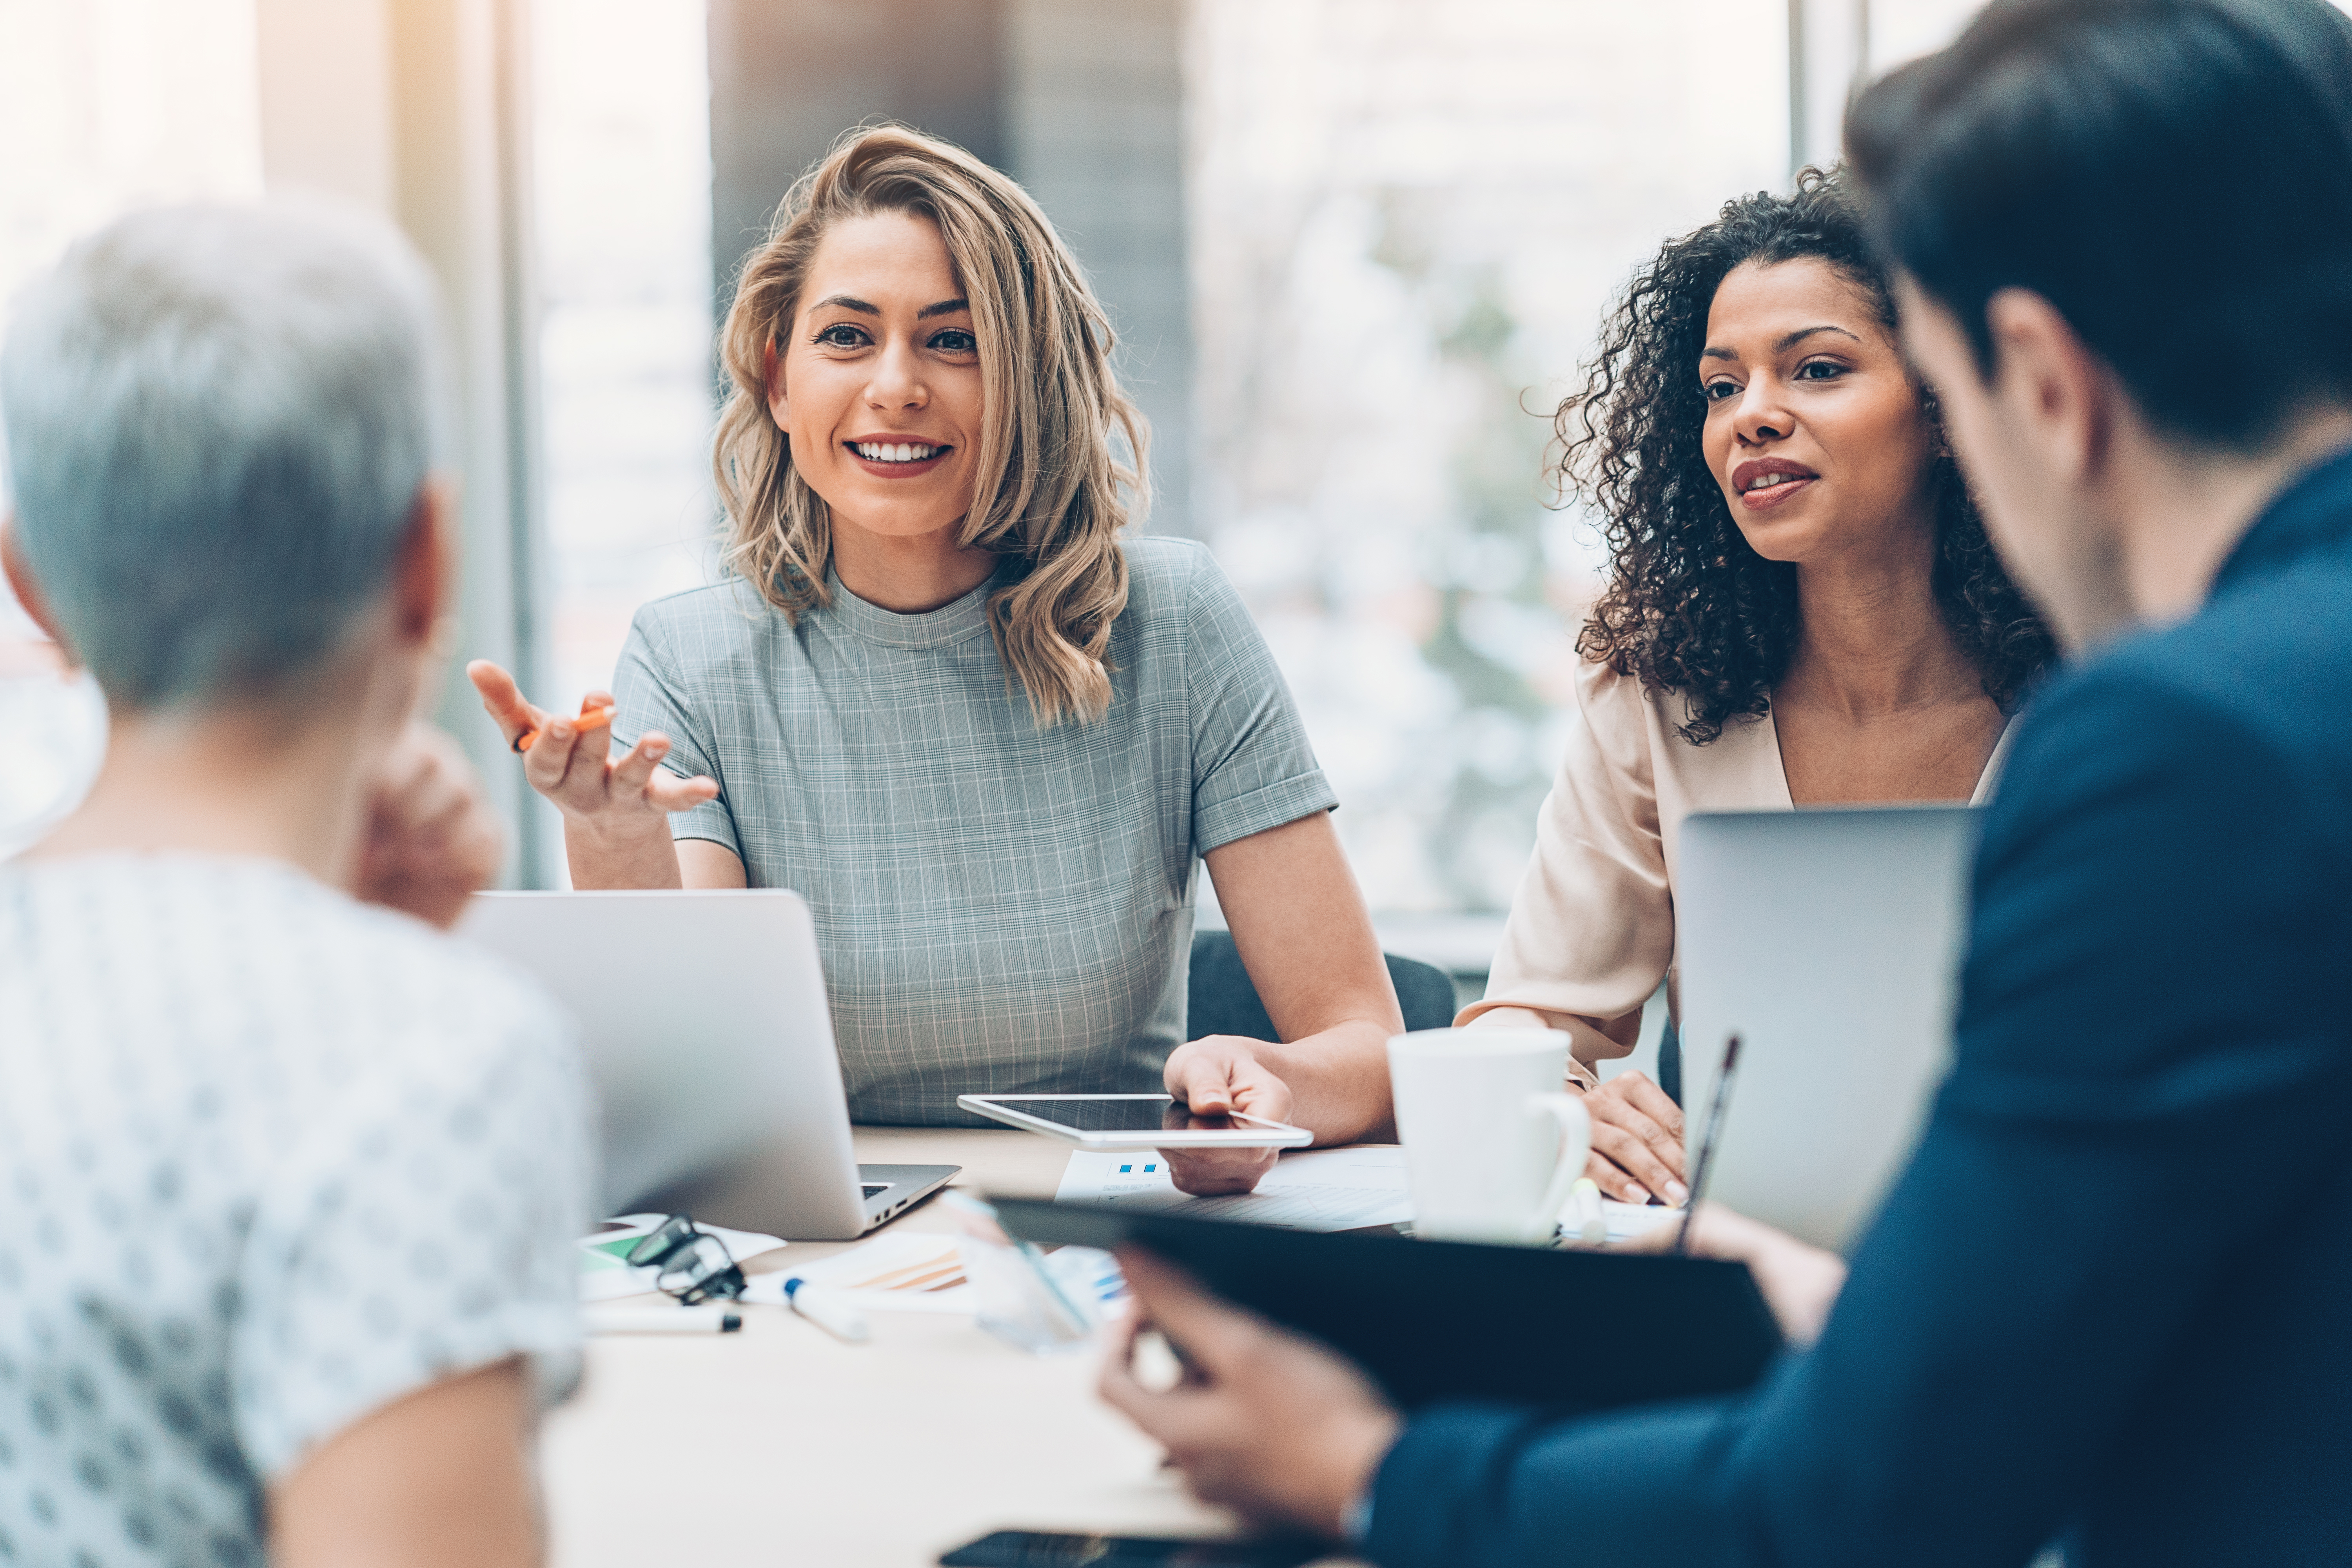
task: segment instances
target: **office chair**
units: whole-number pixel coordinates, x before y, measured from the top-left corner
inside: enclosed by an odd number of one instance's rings
[[[1243,963],[1229,931],[1197,931],[1193,938],[1188,994],[1188,1037],[1226,1034],[1271,1040],[1278,1037]],[[1455,1011],[1454,982],[1443,971],[1419,961],[1384,953],[1407,1030],[1447,1027]]]

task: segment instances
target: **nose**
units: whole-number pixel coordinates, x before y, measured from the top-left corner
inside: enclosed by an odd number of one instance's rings
[[[928,404],[928,388],[922,378],[919,361],[910,343],[895,336],[884,344],[865,395],[870,406],[880,408],[921,407]]]
[[[1740,395],[1734,416],[1735,434],[1742,446],[1759,446],[1785,438],[1793,431],[1795,420],[1780,395],[1781,386],[1776,376],[1759,375],[1753,377]]]

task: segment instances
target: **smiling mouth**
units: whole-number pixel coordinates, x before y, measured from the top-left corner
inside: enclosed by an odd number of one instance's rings
[[[845,444],[853,453],[871,462],[889,464],[894,463],[907,464],[927,462],[951,450],[950,447],[921,443],[849,442]]]
[[[1812,475],[1786,472],[1763,474],[1742,489],[1742,494],[1750,494],[1790,484],[1805,482],[1816,477]]]

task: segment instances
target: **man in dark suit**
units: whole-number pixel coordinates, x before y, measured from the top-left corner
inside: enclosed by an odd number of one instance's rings
[[[1718,1223],[1717,1249],[1749,1258],[1785,1323],[1821,1331],[1747,1395],[1577,1420],[1490,1406],[1394,1414],[1346,1363],[1219,1303],[1148,1257],[1130,1268],[1143,1312],[1185,1347],[1195,1371],[1176,1389],[1147,1393],[1114,1356],[1104,1391],[1168,1447],[1201,1491],[1255,1514],[1345,1537],[1378,1563],[2022,1563],[2055,1539],[2076,1564],[2301,1563],[2352,1557],[2352,22],[2319,0],[2000,0],[1953,47],[1874,86],[1849,116],[1848,145],[1901,284],[1906,342],[1979,488],[1997,546],[2068,643],[2074,661],[2031,705],[1984,827],[1952,1068],[1916,1155],[1844,1275],[1835,1261],[1744,1221]]]

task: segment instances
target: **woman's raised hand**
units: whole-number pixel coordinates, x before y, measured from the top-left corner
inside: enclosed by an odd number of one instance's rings
[[[666,816],[716,798],[719,785],[709,777],[682,778],[658,766],[670,749],[669,737],[649,730],[617,763],[610,758],[611,695],[593,691],[584,699],[580,718],[547,712],[526,701],[509,673],[488,660],[475,660],[467,668],[487,710],[512,747],[520,748],[526,781],[563,813],[568,835],[581,829],[603,837],[656,837],[665,848],[669,841]]]

